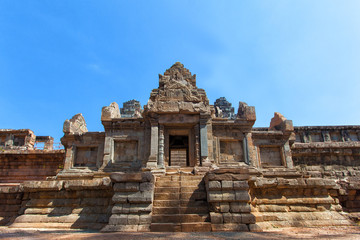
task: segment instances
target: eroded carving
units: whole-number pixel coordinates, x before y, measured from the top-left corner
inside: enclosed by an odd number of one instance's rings
[[[103,107],[102,109],[101,120],[109,120],[115,118],[120,118],[121,116],[118,104],[115,101],[108,106]]]
[[[69,120],[65,120],[63,127],[63,132],[66,134],[82,134],[88,131],[85,120],[81,113],[75,115]]]

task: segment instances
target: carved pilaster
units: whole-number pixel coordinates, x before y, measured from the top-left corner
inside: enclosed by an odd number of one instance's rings
[[[152,118],[151,120],[150,118],[151,130],[150,149],[150,155],[147,163],[147,167],[150,168],[156,168],[157,166],[158,154],[159,146],[159,137],[158,124],[158,120],[154,118]]]
[[[164,126],[162,125],[160,125],[159,130],[159,145],[158,162],[158,168],[164,168]]]
[[[202,166],[212,165],[211,164],[211,163],[208,157],[209,157],[208,140],[208,126],[211,116],[205,115],[200,115],[200,150],[201,162]]]
[[[197,123],[194,127],[195,137],[195,160],[196,166],[200,166],[200,137],[199,139],[200,133],[200,129],[198,124]]]

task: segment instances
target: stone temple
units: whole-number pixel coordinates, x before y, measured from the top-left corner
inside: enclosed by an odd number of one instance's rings
[[[256,119],[255,108],[240,101],[236,112],[226,98],[219,98],[214,105],[210,104],[205,91],[197,87],[196,77],[180,63],[176,63],[159,77],[159,87],[151,91],[148,103],[142,109],[139,101],[133,100],[124,103],[122,110],[115,102],[103,108],[101,116],[104,132],[89,132],[81,113],[64,122],[62,142],[65,149],[53,149],[53,138],[46,136],[36,136],[30,129],[14,130],[5,129],[0,131],[0,224],[12,228],[66,228],[93,229],[101,231],[257,231],[274,227],[305,226],[309,227],[343,225],[351,225],[358,220],[360,208],[360,126],[348,126],[294,127],[292,122],[279,113],[275,113],[268,127],[253,128]]]

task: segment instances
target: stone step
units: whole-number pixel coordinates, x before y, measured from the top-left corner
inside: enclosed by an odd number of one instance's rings
[[[202,192],[206,192],[205,187],[203,184],[202,186],[186,187],[156,187],[155,189],[155,193],[185,193]]]
[[[49,198],[45,199],[33,199],[29,200],[26,204],[26,207],[31,207],[35,208],[42,207],[50,208],[57,207],[74,207],[78,208],[87,207],[104,206],[108,206],[109,200],[109,198],[105,197],[103,198],[68,198],[69,199],[63,198],[59,198],[53,199]]]
[[[186,187],[197,187],[204,186],[204,183],[201,181],[194,180],[182,181],[183,182],[178,181],[166,180],[167,181],[159,180],[155,182],[155,186],[158,187],[181,187],[179,186]]]
[[[208,206],[208,205],[207,201],[202,200],[200,201],[179,200],[154,200],[153,205],[155,207],[180,207],[178,206],[185,207],[190,206],[194,207],[203,206]]]
[[[157,177],[157,179],[155,180],[160,181],[158,180],[167,181],[178,181],[180,180],[180,176],[178,175],[164,175],[166,176],[161,176]]]
[[[150,228],[151,232],[181,232],[181,224],[177,223],[151,223]]]
[[[79,214],[57,215],[50,215],[28,214],[18,216],[14,222],[15,223],[100,223],[104,224],[108,222],[109,215],[105,214]]]
[[[211,230],[211,223],[206,222],[202,222],[200,223],[152,223],[150,227],[150,228],[152,232],[210,232]]]
[[[180,187],[156,187],[155,189],[155,193],[180,193]]]
[[[158,215],[153,215],[152,218],[152,223],[190,223],[203,222],[207,222],[210,220],[210,216],[207,214],[162,214]]]
[[[199,192],[199,191],[203,192],[207,191],[205,190],[205,186],[206,185],[202,184],[198,186],[181,186],[180,188],[182,193],[183,192],[195,192],[193,191]]]
[[[37,228],[35,229],[46,228],[65,229],[90,229],[99,230],[103,228],[106,224],[100,223],[65,223],[59,222],[61,223],[13,223],[8,227],[13,228]]]
[[[154,193],[154,201],[157,200],[179,200],[180,198],[180,193]]]
[[[173,193],[165,192],[156,193],[156,191],[154,195],[155,200],[179,200],[177,199],[186,200],[206,200],[206,193],[204,192],[190,192],[186,193],[172,192]]]
[[[209,213],[208,206],[202,206],[194,207],[188,206],[190,207],[153,207],[152,213],[155,214],[207,214]]]
[[[181,181],[185,181],[189,180],[196,181],[201,181],[205,178],[204,177],[203,175],[181,175],[180,178]]]
[[[181,231],[184,232],[210,232],[211,230],[211,223],[207,222],[202,222],[200,223],[182,223],[181,226]]]
[[[180,195],[180,199],[183,200],[194,200],[192,201],[202,200],[206,201],[207,197],[206,193],[204,192],[188,192],[184,193],[181,193]]]
[[[155,187],[180,187],[180,182],[176,181],[156,181],[155,183]]]

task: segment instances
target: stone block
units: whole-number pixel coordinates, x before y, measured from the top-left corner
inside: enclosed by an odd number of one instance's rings
[[[127,182],[126,184],[125,182],[125,187],[126,191],[132,192],[136,192],[139,191],[139,183],[137,182]]]
[[[129,215],[128,216],[128,223],[126,224],[131,225],[138,225],[139,223],[139,215],[135,215],[131,214]]]
[[[154,175],[149,171],[147,172],[145,172],[141,173],[142,180],[140,181],[143,182],[151,182],[153,183],[155,179]]]
[[[110,218],[109,219],[109,224],[112,225],[126,225],[128,222],[128,215],[126,214],[122,214],[116,215],[118,214],[112,214]]]
[[[209,191],[208,194],[207,198],[208,202],[218,202],[222,201],[222,192],[220,191]]]
[[[263,212],[287,212],[289,211],[289,207],[285,205],[262,205],[258,206],[258,211]]]
[[[147,203],[143,204],[141,203],[139,204],[131,204],[129,211],[131,213],[150,213],[152,210],[152,204]]]
[[[223,219],[224,223],[232,223],[232,214],[228,212],[224,212],[226,213],[223,213]]]
[[[210,212],[211,223],[214,224],[222,224],[223,222],[223,215],[220,213],[218,213]]]
[[[230,201],[235,201],[235,192],[231,191],[232,192],[224,192],[223,190],[222,195],[223,195],[222,198],[223,201],[232,202]]]
[[[139,220],[139,224],[151,224],[152,216],[148,214],[142,214],[144,215],[140,215]]]
[[[112,208],[112,214],[125,214],[129,213],[129,208],[123,207],[125,205],[130,205],[128,204],[115,204]]]
[[[214,190],[221,190],[221,182],[219,181],[209,181],[208,187],[209,185],[209,190],[213,191]]]
[[[237,213],[233,213],[232,215],[232,219],[231,222],[234,223],[242,223],[242,215]]]
[[[116,203],[127,203],[128,201],[128,197],[129,193],[119,192],[115,192],[112,198],[112,201]]]
[[[233,184],[234,189],[237,190],[245,190],[249,189],[249,186],[247,181],[234,181]]]
[[[230,203],[226,203],[222,202],[220,204],[220,212],[225,213],[225,212],[229,212],[230,209],[229,204]]]
[[[124,182],[120,183],[115,183],[113,186],[113,190],[116,192],[124,192],[126,191],[125,184],[127,183],[123,183]]]
[[[110,177],[113,182],[142,182],[142,173],[129,173],[119,172],[115,172],[111,174]]]
[[[289,206],[290,211],[295,212],[312,212],[316,211],[316,209],[315,205],[301,206],[296,206],[290,205],[292,206]]]
[[[278,184],[277,187],[280,188],[294,188],[298,187],[299,182],[298,181],[297,179],[292,179],[278,178],[277,180]]]
[[[250,200],[250,197],[247,191],[236,191],[235,194],[236,201],[247,202],[251,201]]]
[[[255,216],[252,214],[241,214],[242,223],[245,224],[254,224],[255,222]]]
[[[262,232],[263,230],[261,226],[257,224],[249,224],[249,230],[252,232]]]
[[[324,179],[320,178],[308,178],[310,179],[306,179],[306,184],[307,182],[308,187],[323,187],[325,186]]]
[[[231,202],[230,205],[230,212],[237,213],[247,213],[251,211],[251,208],[249,204],[248,203],[236,202]]]
[[[225,180],[221,182],[222,191],[223,190],[229,190],[233,189],[233,181],[227,181]]]
[[[140,232],[150,232],[151,228],[150,230],[150,224],[140,224],[142,225],[138,225],[137,231]]]
[[[25,192],[30,192],[49,191],[60,191],[63,187],[64,183],[63,181],[59,181],[53,180],[55,181],[26,181],[23,183],[22,183],[24,191]]]
[[[211,225],[213,233],[214,232],[221,232],[225,231],[230,232],[228,231],[237,232],[248,232],[249,230],[249,229],[246,224],[235,224],[229,223],[231,224],[213,224]]]
[[[64,181],[64,188],[68,190],[74,190],[93,189],[103,189],[110,188],[111,186],[111,182],[109,178],[103,177],[105,178],[99,178],[88,180],[90,179],[74,180],[68,180]]]
[[[134,192],[129,194],[128,197],[128,201],[131,203],[152,203],[153,197],[153,191],[146,191],[140,192],[140,191],[138,192]]]
[[[128,199],[129,203],[139,203],[143,202],[143,196],[141,192],[139,191],[135,192],[130,192],[128,195]]]
[[[154,190],[154,183],[150,182],[142,182],[144,183],[140,183],[140,189],[138,190],[143,191],[150,191]]]
[[[277,184],[277,179],[275,178],[259,178],[254,182],[254,186],[257,188],[263,188],[276,187],[278,183]]]

